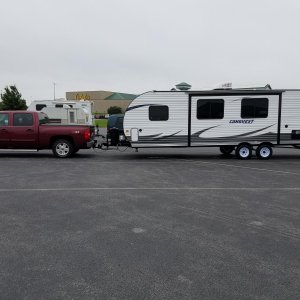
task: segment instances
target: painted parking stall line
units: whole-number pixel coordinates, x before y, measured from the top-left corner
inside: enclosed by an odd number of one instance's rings
[[[160,191],[167,190],[186,191],[191,190],[189,191],[210,190],[239,191],[270,191],[268,190],[277,191],[300,191],[300,187],[283,187],[279,188],[273,187],[154,187],[123,187],[125,188],[119,187],[98,187],[92,188],[94,187],[88,188],[83,187],[81,188],[71,188],[73,187],[67,188],[41,188],[7,189],[0,189],[0,192],[41,192],[56,191],[60,192],[67,191],[65,192],[72,191],[92,191],[111,190],[113,191],[118,190],[122,191],[139,190]]]
[[[197,160],[193,160],[192,162],[195,164],[204,164],[221,166],[233,168],[247,169],[257,171],[266,172],[270,172],[276,174],[276,173],[283,174],[296,175],[300,176],[300,173],[293,172],[287,171],[283,171],[279,170],[269,169],[254,167],[243,166],[239,165],[231,164],[217,163],[202,161]],[[192,161],[190,160],[183,160],[186,162],[190,162]]]

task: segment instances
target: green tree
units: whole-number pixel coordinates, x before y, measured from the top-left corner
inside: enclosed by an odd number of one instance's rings
[[[107,111],[109,115],[110,113],[110,115],[113,114],[121,114],[122,112],[122,111],[121,107],[116,106],[113,106],[109,107]]]
[[[26,110],[27,108],[26,102],[22,97],[21,93],[20,93],[15,85],[13,85],[5,87],[3,95],[1,92],[1,98],[2,102],[0,104],[0,109],[3,110]]]

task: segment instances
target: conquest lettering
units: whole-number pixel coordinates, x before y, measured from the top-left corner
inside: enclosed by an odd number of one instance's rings
[[[251,124],[255,121],[253,120],[230,120],[229,123],[240,124]]]

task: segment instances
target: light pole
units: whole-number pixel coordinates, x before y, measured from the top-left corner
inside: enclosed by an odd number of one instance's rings
[[[56,83],[54,82],[53,81],[54,94],[54,102],[56,98],[55,91],[56,87]]]

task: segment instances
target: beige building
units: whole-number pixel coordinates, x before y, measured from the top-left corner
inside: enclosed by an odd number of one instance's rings
[[[71,92],[66,92],[66,100],[79,100],[84,99],[93,102],[93,112],[102,113],[107,113],[107,109],[110,107],[115,106],[121,107],[122,111],[125,112],[127,108],[131,101],[137,97],[137,95],[124,93],[120,93],[108,91],[75,91]]]

